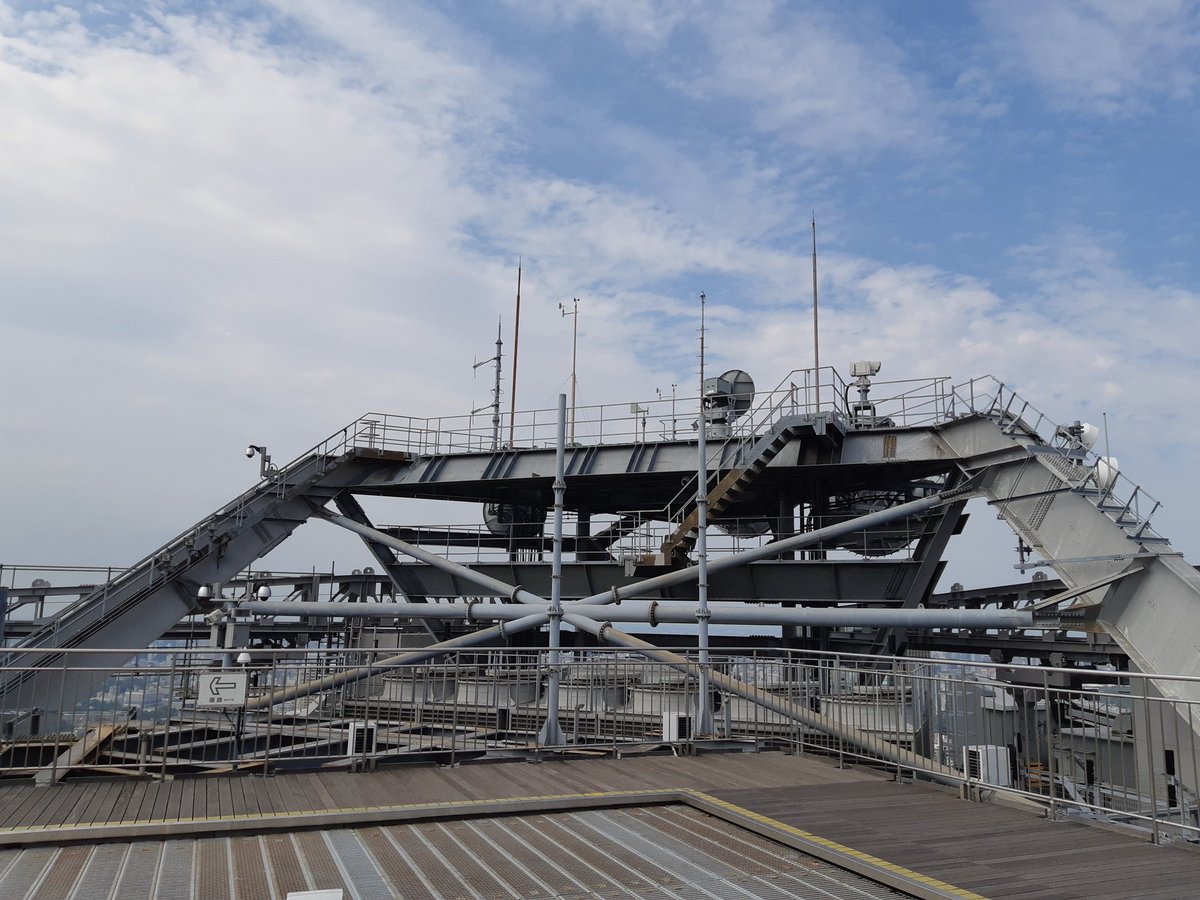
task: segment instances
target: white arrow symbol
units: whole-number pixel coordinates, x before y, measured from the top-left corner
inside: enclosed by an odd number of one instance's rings
[[[233,692],[237,686],[237,681],[224,681],[220,680],[220,676],[215,676],[210,679],[208,692],[219,699],[224,699],[223,694],[226,690]]]

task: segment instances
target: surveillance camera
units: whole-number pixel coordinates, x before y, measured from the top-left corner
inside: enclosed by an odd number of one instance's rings
[[[252,458],[255,454],[257,447],[253,445],[248,445],[245,451],[246,458]]]
[[[881,371],[881,361],[865,360],[851,363],[850,370],[851,377],[868,377],[876,375]]]

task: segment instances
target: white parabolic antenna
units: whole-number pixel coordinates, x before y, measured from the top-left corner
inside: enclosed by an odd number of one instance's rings
[[[706,379],[704,386],[704,402],[709,408],[723,410],[725,422],[731,422],[749,410],[754,398],[755,386],[752,378],[745,370],[735,369],[726,372],[717,378]]]

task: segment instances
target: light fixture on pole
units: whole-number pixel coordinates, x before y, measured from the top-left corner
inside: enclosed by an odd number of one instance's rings
[[[579,298],[572,298],[572,307],[569,311],[564,303],[559,303],[560,314],[564,317],[573,317],[572,365],[571,376],[571,404],[570,427],[570,443],[575,444],[576,404],[577,370],[576,368],[577,356],[578,310]]]

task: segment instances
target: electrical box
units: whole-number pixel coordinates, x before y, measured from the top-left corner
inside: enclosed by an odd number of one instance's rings
[[[684,741],[691,740],[693,733],[693,718],[690,714],[677,712],[663,712],[662,717],[662,736],[664,741]]]

